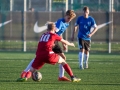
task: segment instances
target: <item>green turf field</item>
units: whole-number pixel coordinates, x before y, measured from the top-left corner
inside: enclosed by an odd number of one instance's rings
[[[77,52],[75,53],[66,53],[67,59],[67,61],[70,65],[73,71],[76,76],[81,78],[82,79],[81,82],[76,83],[70,82],[63,82],[57,81],[58,75],[58,65],[53,66],[51,65],[46,64],[40,71],[41,72],[43,77],[41,81],[39,82],[35,82],[30,79],[26,82],[16,82],[16,79],[19,78],[21,72],[27,65],[35,55],[34,53],[30,53],[14,52],[0,52],[0,90],[120,90],[120,55],[118,54],[105,54],[107,53],[98,54],[94,53],[90,54],[89,63],[89,69],[82,70],[79,70],[78,65],[78,56]],[[66,73],[64,74],[69,77]]]

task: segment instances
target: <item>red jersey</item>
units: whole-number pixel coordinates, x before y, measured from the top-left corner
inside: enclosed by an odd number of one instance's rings
[[[52,52],[52,48],[54,44],[55,41],[60,41],[62,38],[56,34],[54,33],[47,32],[43,34],[42,33],[42,37],[41,35],[38,45],[38,47],[36,52],[36,56],[37,55],[50,54],[48,53]]]

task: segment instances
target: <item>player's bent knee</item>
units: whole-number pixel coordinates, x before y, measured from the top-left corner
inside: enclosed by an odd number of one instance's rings
[[[60,56],[59,60],[58,61],[59,64],[66,64],[66,61]]]
[[[86,50],[84,49],[80,49],[80,52],[84,52]]]
[[[66,59],[66,55],[65,57],[64,53],[58,53],[58,55],[60,55],[65,61]]]
[[[89,54],[89,51],[85,50],[85,54]]]

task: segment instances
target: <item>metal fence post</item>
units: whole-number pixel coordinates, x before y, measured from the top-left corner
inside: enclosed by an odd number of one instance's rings
[[[68,9],[68,0],[66,0],[65,7],[65,11],[69,10]],[[66,29],[65,34],[65,39],[68,40],[68,31]],[[66,49],[67,48],[65,52],[68,52],[68,45],[66,45]]]
[[[111,53],[111,41],[113,38],[113,23],[111,24],[109,26],[109,44],[108,48],[109,46],[108,50],[109,48],[108,53]],[[114,1],[113,0],[109,0],[109,21],[112,21],[113,22],[113,5]]]
[[[23,46],[23,51],[26,52],[26,17],[27,5],[26,7],[27,3],[27,0],[24,0],[24,6],[23,19],[23,31],[24,29],[23,34],[23,42],[24,46],[23,44],[24,48]]]

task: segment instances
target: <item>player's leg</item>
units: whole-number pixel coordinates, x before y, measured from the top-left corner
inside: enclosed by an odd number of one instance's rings
[[[42,62],[40,61],[42,60],[39,60],[43,58],[38,57],[37,56],[31,66],[30,71],[26,73],[24,78],[18,78],[17,81],[22,82],[27,81],[31,76],[33,72],[41,68],[42,68],[42,66],[46,63]]]
[[[56,53],[59,55],[65,60],[66,60],[66,57],[64,53]]]
[[[70,76],[73,76],[73,73],[71,69],[64,59],[60,57],[58,63],[61,64],[66,71]]]
[[[66,57],[62,51],[62,50],[59,44],[57,43],[59,42],[55,42],[55,45],[52,50],[57,54],[61,56],[62,58],[66,60]],[[61,81],[70,81],[69,78],[68,79],[65,75],[64,77],[64,69],[62,65],[60,63],[59,65],[59,75],[58,80]]]
[[[84,69],[83,66],[84,53],[84,49],[80,49],[79,54],[79,67],[82,71]]]
[[[78,82],[82,79],[78,78],[76,78],[73,74],[73,73],[70,67],[64,59],[60,57],[58,63],[61,63],[59,64],[63,65],[63,67],[67,73],[68,73],[71,78],[72,81],[74,82]]]
[[[29,71],[34,60],[33,58],[26,68],[21,74],[21,78],[24,78],[27,72],[30,73]]]
[[[37,70],[41,69],[44,64],[46,64],[41,60],[44,60],[44,58],[37,56],[31,66],[30,70],[31,74]],[[25,78],[29,79],[30,77],[30,73],[27,73],[25,76]]]
[[[20,80],[22,81],[26,81],[30,78],[31,78],[32,73],[36,72],[34,71],[41,69],[39,68],[43,68],[41,67],[46,63],[42,62],[40,63],[34,62],[33,61],[32,67],[31,65],[30,71],[26,73],[25,77]]]
[[[16,80],[19,82],[24,82],[28,80],[31,76],[34,71],[36,71],[36,69],[35,69],[32,67],[31,66],[29,73],[28,71],[25,75],[25,77],[19,78]]]
[[[88,64],[89,54],[91,41],[86,40],[85,43],[85,48],[84,61],[85,63],[84,68],[88,69],[86,68],[88,68]]]
[[[88,67],[88,63],[89,55],[89,51],[85,51],[84,58],[84,62],[85,62],[84,64],[84,68],[87,69]]]
[[[79,38],[78,41],[78,45],[80,50],[79,53],[78,57],[79,59],[79,67],[82,71],[84,69],[83,66],[84,53],[84,41],[83,40]]]
[[[63,65],[59,64],[59,75],[58,80],[61,81],[70,81],[70,79],[65,76],[64,75],[64,71],[65,71],[63,67]],[[56,53],[59,55],[65,60],[66,60],[66,55],[65,57],[64,53]]]

